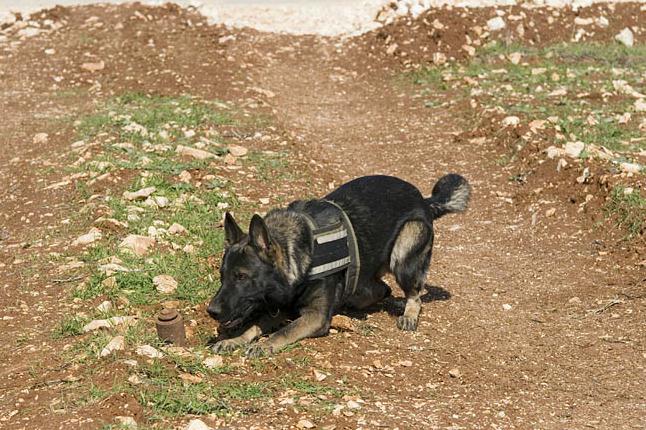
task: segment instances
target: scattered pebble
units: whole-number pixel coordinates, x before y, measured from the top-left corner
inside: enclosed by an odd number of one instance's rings
[[[184,428],[184,430],[213,430],[209,426],[199,419],[192,419]]]
[[[135,235],[129,235],[119,244],[119,248],[124,251],[128,251],[133,253],[138,256],[143,256],[148,253],[151,247],[155,245],[156,241],[155,239],[147,236]]]
[[[628,47],[632,47],[634,44],[634,36],[630,28],[627,27],[622,30],[615,36],[615,40],[616,40]]]
[[[137,347],[135,351],[137,355],[143,356],[154,359],[157,358],[162,358],[164,354],[155,348],[150,345],[142,345],[138,347]]]
[[[174,293],[178,286],[177,282],[172,276],[168,275],[158,275],[153,278],[153,284],[157,290],[159,292],[163,294],[170,294]]]
[[[453,378],[459,378],[461,377],[461,373],[459,369],[458,368],[454,368],[448,371],[449,375],[449,376]]]
[[[114,336],[108,343],[100,352],[99,355],[101,357],[105,357],[117,351],[123,350],[125,345],[125,340],[124,336]]]

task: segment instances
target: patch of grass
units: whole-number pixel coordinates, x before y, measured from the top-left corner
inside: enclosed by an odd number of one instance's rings
[[[638,190],[634,190],[630,193],[626,194],[624,187],[616,187],[611,191],[610,199],[604,208],[607,216],[613,218],[617,226],[625,229],[628,233],[628,238],[632,238],[643,233],[646,223],[646,198],[642,197]]]
[[[291,376],[281,379],[280,384],[285,388],[292,389],[301,393],[315,396],[320,395],[328,395],[336,397],[340,397],[342,393],[339,389],[329,386],[323,384],[319,384],[306,379],[302,379],[295,376]]]
[[[259,178],[263,180],[280,179],[287,179],[291,176],[287,170],[288,166],[287,158],[287,154],[283,152],[272,153],[252,152],[247,156],[247,162],[255,166],[256,167]]]
[[[56,339],[60,339],[70,337],[77,336],[83,333],[83,326],[87,323],[87,319],[76,316],[65,316],[59,323],[55,328],[53,332],[53,337]]]
[[[433,89],[426,95],[441,99],[449,93],[452,100],[478,98],[479,102],[489,108],[503,107],[506,113],[520,116],[523,122],[550,117],[559,117],[558,127],[567,140],[580,140],[587,144],[593,144],[619,151],[631,151],[646,148],[646,141],[636,139],[643,134],[639,128],[641,114],[633,112],[633,119],[625,124],[620,124],[617,119],[619,115],[632,111],[633,98],[623,95],[608,97],[608,93],[616,93],[613,81],[623,80],[638,90],[643,86],[643,75],[646,71],[646,46],[627,48],[620,44],[566,43],[540,48],[531,47],[514,44],[491,43],[479,50],[477,56],[466,64],[455,63],[441,67],[431,67],[408,74],[412,83]],[[520,64],[512,64],[507,57],[516,51],[523,54]],[[424,100],[425,106],[439,105],[433,100]],[[563,89],[567,91],[565,95],[558,95]]]

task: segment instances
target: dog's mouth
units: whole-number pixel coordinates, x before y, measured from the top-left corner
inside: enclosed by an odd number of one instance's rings
[[[236,327],[240,325],[244,320],[244,317],[239,317],[234,319],[233,319],[222,322],[221,323],[222,326],[227,329],[231,329]]]

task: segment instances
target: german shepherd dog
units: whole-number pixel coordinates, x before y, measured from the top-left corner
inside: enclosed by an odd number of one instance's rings
[[[247,356],[259,356],[272,353],[303,338],[327,335],[333,315],[344,306],[362,309],[370,306],[389,296],[392,290],[380,278],[387,272],[392,273],[406,297],[405,310],[396,323],[401,330],[416,331],[421,305],[420,296],[426,280],[433,244],[433,221],[448,213],[465,211],[471,191],[467,181],[458,174],[447,174],[435,184],[431,197],[425,199],[415,186],[398,178],[387,176],[365,176],[344,184],[324,198],[342,209],[350,220],[355,233],[361,265],[358,274],[358,283],[354,291],[347,291],[344,270],[321,279],[311,280],[306,276],[312,263],[313,231],[305,213],[309,207],[322,200],[294,201],[286,209],[273,209],[263,218],[256,214],[251,219],[248,235],[244,233],[229,212],[224,216],[225,251],[221,267],[221,288],[210,302],[207,311],[226,330],[237,331],[238,336],[218,341],[213,347],[214,352],[225,352],[246,346]],[[265,342],[253,342],[260,337],[270,333]]]

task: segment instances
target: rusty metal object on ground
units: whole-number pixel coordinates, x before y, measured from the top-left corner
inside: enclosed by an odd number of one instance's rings
[[[166,342],[169,342],[179,346],[185,345],[186,339],[185,329],[182,316],[174,309],[165,308],[161,310],[157,317],[156,324],[157,331],[159,338]]]

